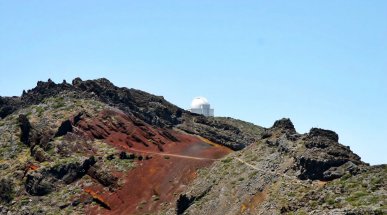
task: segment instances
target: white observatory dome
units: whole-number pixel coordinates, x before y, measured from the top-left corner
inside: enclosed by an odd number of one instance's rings
[[[207,99],[203,97],[197,97],[193,99],[191,103],[191,108],[194,109],[198,109],[202,108],[203,105],[209,105],[209,103]]]

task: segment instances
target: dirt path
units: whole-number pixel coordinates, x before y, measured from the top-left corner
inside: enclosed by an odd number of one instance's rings
[[[181,158],[188,159],[200,160],[209,161],[219,161],[223,159],[218,159],[208,158],[198,157],[182,155],[168,153],[158,152],[153,152],[149,151],[141,150],[131,148],[128,150],[135,152],[153,155],[165,156]],[[236,160],[253,169],[266,173],[272,174],[278,176],[283,177],[294,180],[294,177],[289,176],[285,174],[280,174],[276,172],[272,172],[258,168],[255,166],[237,157],[234,157]]]
[[[218,159],[208,158],[198,157],[182,155],[166,153],[158,152],[153,152],[149,151],[141,150],[130,148],[129,151],[131,151],[135,152],[148,154],[153,155],[165,156],[181,158],[190,159],[200,160],[211,161],[217,161],[222,159]]]
[[[251,164],[239,158],[235,157],[235,159],[244,164],[255,170],[260,171],[266,173],[275,175],[279,177],[283,177],[293,181],[296,183],[301,185],[307,187],[307,185],[305,185],[296,178],[288,175],[284,173],[272,172],[258,168]]]

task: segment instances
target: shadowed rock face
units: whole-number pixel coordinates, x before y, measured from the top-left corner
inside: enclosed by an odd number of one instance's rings
[[[31,127],[30,123],[28,119],[25,115],[19,115],[19,124],[21,132],[20,139],[20,141],[24,143],[26,145],[30,145],[30,135]]]
[[[333,131],[321,129],[319,128],[312,128],[309,133],[308,135],[308,139],[312,139],[310,140],[317,139],[326,139],[334,142],[338,142],[339,141],[339,137],[338,134]]]
[[[61,126],[58,129],[57,134],[56,132],[55,137],[58,137],[63,136],[69,132],[72,132],[73,131],[72,126],[72,124],[70,120],[65,120],[67,121],[62,122]]]
[[[338,143],[339,137],[335,132],[317,128],[312,128],[305,138],[305,145],[306,149],[303,153],[296,157],[298,168],[301,170],[300,179],[323,180],[332,180],[340,177],[347,172],[355,173],[356,165],[362,164],[359,156],[355,154],[348,148]],[[347,167],[340,168],[344,163]]]
[[[84,160],[83,163],[75,162],[56,165],[51,168],[30,172],[26,177],[25,189],[29,194],[39,196],[47,195],[55,190],[55,188],[59,186],[58,184],[61,183],[69,184],[82,177],[87,174],[89,170],[96,162],[94,156]]]
[[[185,195],[180,195],[177,201],[176,205],[176,214],[178,215],[182,215],[189,207],[193,202],[196,199],[193,197],[189,197]]]
[[[4,118],[9,115],[11,114],[18,109],[20,105],[20,101],[19,97],[1,97],[0,95],[0,118]]]
[[[14,184],[12,180],[7,178],[7,179],[4,178],[0,180],[0,203],[8,203],[12,201],[14,193],[13,186],[14,188]]]

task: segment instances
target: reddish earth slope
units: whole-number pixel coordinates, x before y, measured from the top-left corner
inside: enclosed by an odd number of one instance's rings
[[[196,177],[196,173],[198,169],[208,166],[215,160],[224,156],[231,151],[227,148],[210,142],[202,138],[186,134],[175,130],[156,128],[134,118],[128,116],[116,109],[109,109],[101,112],[97,117],[83,116],[73,120],[76,125],[76,133],[81,134],[88,138],[94,138],[103,140],[120,150],[130,153],[134,153],[144,158],[138,162],[135,168],[125,173],[115,173],[121,183],[117,189],[107,189],[101,185],[88,187],[84,190],[106,206],[95,205],[88,208],[90,214],[141,214],[154,212],[166,208],[173,207],[172,202],[175,202],[179,194],[185,191],[185,186]]]

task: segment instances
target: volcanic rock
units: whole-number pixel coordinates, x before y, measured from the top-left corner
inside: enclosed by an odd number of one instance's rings
[[[25,186],[26,191],[30,194],[33,195],[38,196],[42,196],[50,193],[55,189],[55,185],[54,184],[58,181],[54,178],[49,176],[44,172],[31,172],[31,173],[27,175]]]
[[[57,134],[56,132],[55,137],[63,136],[64,135],[68,133],[68,132],[72,132],[73,131],[72,126],[72,124],[70,120],[67,120],[63,122],[62,123],[58,129]]]
[[[284,118],[280,120],[277,120],[271,128],[273,130],[279,130],[285,132],[291,133],[295,133],[296,132],[295,128],[293,124],[289,118]]]
[[[338,143],[339,137],[335,132],[327,130],[315,128],[312,128],[305,138],[306,151],[296,157],[296,163],[301,172],[299,176],[300,179],[325,180],[330,180],[341,177],[344,173],[345,167],[339,169],[339,167],[348,162],[355,164],[361,164],[360,157],[344,146]]]
[[[3,178],[1,179],[0,180],[0,203],[8,203],[12,201],[14,194],[14,189],[13,191],[14,184],[12,180],[8,178]]]
[[[24,143],[24,144],[28,146],[30,145],[30,141],[29,138],[31,129],[31,125],[28,119],[25,115],[21,114],[20,116],[19,114],[19,125],[21,130],[20,141]]]

